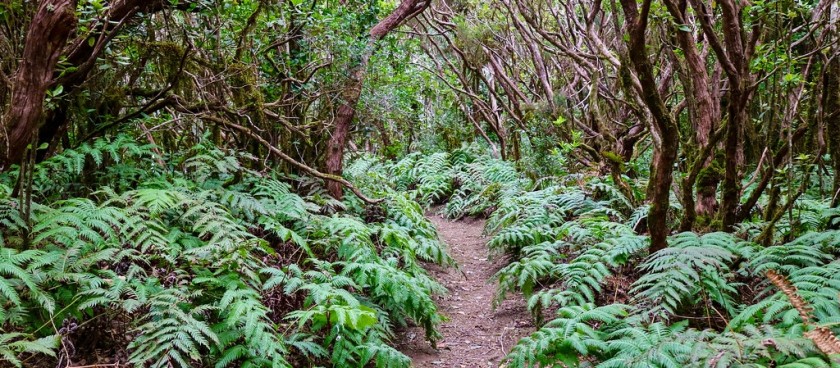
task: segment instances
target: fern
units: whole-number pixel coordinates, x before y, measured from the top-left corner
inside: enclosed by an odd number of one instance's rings
[[[237,274],[230,274],[225,277],[217,277],[208,281],[215,283],[228,283],[227,289],[218,303],[218,308],[222,322],[213,327],[214,332],[218,335],[222,348],[215,366],[220,368],[229,366],[236,361],[238,366],[245,365],[279,367],[288,367],[285,357],[288,352],[284,343],[275,332],[277,328],[268,318],[269,310],[262,303],[260,293],[236,279]]]
[[[560,308],[557,312],[558,317],[545,325],[530,336],[522,339],[511,351],[506,359],[511,366],[520,367],[551,366],[561,363],[567,366],[577,366],[581,356],[600,353],[607,349],[608,345],[603,341],[606,336],[605,327],[619,322],[628,312],[629,306],[617,304],[597,307],[591,304],[585,304],[580,306],[571,306]]]
[[[620,188],[609,180],[581,173],[555,178],[543,178],[533,182],[523,178],[512,165],[466,149],[431,155],[412,154],[395,163],[380,164],[365,157],[352,174],[390,182],[393,191],[407,190],[425,205],[447,201],[442,213],[447,217],[488,216],[485,232],[489,237],[488,246],[494,253],[510,256],[510,262],[493,276],[498,283],[496,304],[512,292],[521,291],[528,300],[528,307],[538,320],[549,308],[558,307],[559,317],[520,342],[509,355],[509,366],[681,367],[802,366],[827,366],[829,362],[808,337],[822,339],[838,322],[838,266],[835,260],[840,242],[834,230],[824,231],[834,213],[823,200],[812,199],[806,194],[792,209],[792,220],[786,216],[775,224],[775,238],[801,236],[786,244],[761,247],[746,240],[757,236],[767,225],[759,222],[740,224],[738,237],[722,233],[703,234],[685,233],[669,237],[669,248],[647,256],[649,238],[641,234],[650,207],[637,205],[637,198],[642,198],[646,178],[624,178],[630,187]],[[633,295],[621,316],[573,324],[576,308],[599,309],[594,303],[604,303],[603,284],[614,272],[634,283],[620,293]],[[785,274],[808,305],[821,330],[804,326],[798,312],[781,293],[770,293],[767,284],[756,280],[769,269]],[[416,249],[407,235],[411,226],[397,227],[385,224],[373,235],[386,246],[376,247],[381,255],[413,267],[408,249]],[[358,242],[351,261],[357,263],[373,254],[369,242]],[[678,216],[683,207],[672,197],[671,211]],[[687,327],[705,322],[714,329],[703,330]],[[374,266],[352,266],[371,270]],[[755,301],[746,298],[756,292]]]
[[[178,170],[160,170],[150,146],[133,145],[120,138],[115,142],[101,140],[61,154],[36,167],[35,193],[49,205],[33,202],[31,220],[25,222],[5,181],[0,187],[0,321],[11,332],[4,333],[3,359],[14,364],[20,361],[20,354],[53,354],[55,346],[31,334],[38,327],[70,317],[86,321],[95,314],[124,316],[133,328],[129,349],[132,363],[139,366],[289,366],[290,361],[343,366],[365,364],[399,367],[409,366],[408,358],[390,347],[394,324],[416,323],[427,327],[430,339],[438,337],[436,327],[442,320],[430,295],[445,290],[420,267],[419,259],[445,264],[453,264],[419,204],[375,180],[373,192],[390,197],[383,222],[367,224],[351,212],[331,217],[320,216],[325,207],[342,208],[337,201],[324,199],[322,189],[305,178],[296,178],[307,196],[296,194],[282,174],[258,173],[246,168],[253,157],[216,148],[205,141],[185,152],[171,153]],[[281,285],[287,295],[308,295],[302,309],[285,311],[271,309],[263,296]],[[75,177],[91,169],[103,174],[87,179],[85,189],[74,184]],[[288,245],[303,250],[299,258],[283,253]],[[281,332],[278,327],[293,319],[297,323]],[[16,250],[26,241],[32,250]]]
[[[24,367],[23,362],[17,357],[22,354],[44,354],[50,356],[55,357],[55,351],[59,346],[59,336],[53,335],[33,340],[29,340],[27,336],[21,333],[0,333],[0,362],[6,362],[17,367]]]
[[[284,292],[288,294],[303,291],[308,293],[305,309],[291,312],[285,318],[292,321],[300,328],[308,327],[313,332],[325,331],[324,344],[333,344],[331,358],[334,365],[343,366],[358,363],[362,364],[378,354],[376,348],[380,345],[369,343],[381,341],[389,332],[375,328],[380,318],[377,311],[363,304],[352,294],[343,288],[359,287],[354,281],[343,276],[335,274],[332,264],[315,261],[316,266],[321,272],[304,272],[296,267],[290,267],[288,274],[279,270],[264,270],[273,275],[266,283],[266,287],[284,286]],[[399,353],[396,357],[380,356],[376,358],[386,362],[405,361],[405,356]],[[304,344],[298,344],[299,348],[305,349],[310,355],[319,356],[321,351]],[[368,334],[371,330],[379,333]],[[388,353],[392,350],[382,350]]]
[[[138,337],[128,346],[131,350],[130,362],[139,366],[162,367],[173,366],[190,367],[193,361],[202,362],[202,352],[221,345],[219,339],[208,324],[201,317],[212,310],[212,306],[202,305],[185,308],[197,295],[188,294],[181,290],[169,288],[162,290],[151,297],[148,303],[148,314],[142,319],[144,323],[137,328]]]
[[[671,238],[671,246],[652,255],[639,267],[645,274],[634,283],[631,293],[636,294],[639,301],[646,301],[652,315],[664,311],[673,314],[685,303],[697,301],[692,298],[708,298],[728,308],[732,308],[737,290],[730,274],[726,271],[736,255],[726,248],[727,244],[736,242],[729,234],[717,233],[708,234],[701,237],[691,233],[683,233]]]
[[[704,332],[701,336],[689,336],[689,338],[701,341],[695,345],[692,353],[686,356],[690,357],[691,365],[697,366],[722,367],[765,364],[791,364],[795,366],[806,363],[802,359],[815,354],[815,348],[811,342],[803,336],[802,324],[783,329],[778,328],[771,325],[748,325],[736,331],[726,331],[719,333]]]
[[[7,197],[12,190],[0,183],[0,247],[10,246],[22,243],[23,239],[19,238],[11,238],[14,236],[28,229],[28,225],[21,212],[19,203]],[[33,208],[38,208],[38,204],[33,204]]]
[[[758,252],[750,261],[751,268],[758,273],[762,273],[770,269],[775,269],[788,273],[799,268],[824,264],[833,258],[831,253],[837,243],[840,232],[836,231],[830,231],[821,233],[809,233],[786,244],[767,247]]]
[[[543,310],[547,310],[553,303],[561,306],[586,304],[595,302],[597,296],[601,291],[601,285],[607,276],[611,275],[611,268],[622,266],[632,257],[640,253],[646,244],[646,238],[628,234],[618,238],[611,238],[595,245],[578,254],[567,263],[560,263],[552,266],[551,277],[560,281],[559,287],[540,291],[536,293],[528,299],[528,308],[539,321]],[[506,290],[506,286],[500,283],[500,290]]]
[[[535,287],[538,286],[540,282],[556,276],[556,264],[562,257],[558,251],[562,244],[547,242],[533,245],[524,248],[522,252],[525,255],[501,269],[494,276],[498,283],[496,300],[495,298],[494,302],[497,306],[501,301],[505,299],[506,294],[517,290],[522,291],[526,298],[530,297],[534,292]]]
[[[622,367],[643,368],[652,367],[675,368],[686,366],[686,357],[691,353],[691,346],[689,341],[685,341],[678,337],[685,332],[686,323],[677,323],[670,326],[660,322],[651,324],[647,326],[630,326],[618,329],[608,335],[605,349],[609,358],[598,364],[598,368],[609,368]]]

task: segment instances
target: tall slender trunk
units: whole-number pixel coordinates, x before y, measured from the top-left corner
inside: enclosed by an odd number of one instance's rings
[[[712,84],[705,63],[697,49],[697,44],[691,32],[676,29],[676,38],[683,52],[687,73],[684,84],[687,91],[686,97],[689,114],[696,135],[695,140],[698,146],[697,152],[698,156],[704,151],[704,147],[709,144],[711,135],[719,115],[717,107],[712,97]],[[682,198],[684,213],[680,226],[680,231],[690,231],[693,227],[697,216],[711,216],[716,210],[717,205],[716,194],[717,182],[716,175],[706,174],[697,184],[696,201],[692,190],[698,175],[684,177],[682,184]],[[688,24],[686,13],[687,5],[687,0],[666,0],[665,5],[677,24]],[[702,165],[707,168],[711,162],[711,159],[703,159]]]
[[[652,66],[647,56],[645,35],[652,0],[644,0],[640,10],[635,0],[622,0],[621,4],[626,18],[629,35],[629,52],[631,61],[637,74],[641,85],[642,99],[649,110],[653,120],[651,126],[651,134],[654,145],[654,152],[648,189],[650,208],[647,221],[651,239],[649,251],[653,253],[667,247],[667,237],[670,231],[667,220],[667,216],[670,205],[669,200],[674,164],[677,158],[679,142],[679,133],[677,125],[667,111],[658,89]]]
[[[414,17],[423,11],[429,6],[430,2],[426,0],[403,0],[393,12],[379,22],[370,30],[367,45],[359,56],[358,61],[351,71],[349,80],[342,93],[343,103],[338,109],[330,139],[328,140],[325,165],[327,174],[341,176],[343,169],[344,149],[348,141],[351,125],[364,83],[368,64],[375,50],[376,42],[383,38],[392,30],[404,22]],[[341,184],[331,180],[326,185],[330,195],[340,200],[343,196]]]
[[[722,225],[724,230],[729,230],[737,221],[737,213],[740,202],[740,180],[738,158],[738,152],[741,136],[742,111],[738,100],[742,99],[743,92],[741,86],[730,85],[728,112],[729,116],[724,145],[725,162],[721,201],[721,207]]]
[[[825,130],[828,142],[828,151],[830,155],[832,167],[834,171],[833,182],[833,188],[831,206],[836,207],[840,202],[840,166],[840,134],[836,134],[840,129],[840,47],[835,44],[831,49],[833,56],[825,66],[825,70],[823,83],[822,110]],[[840,37],[840,4],[828,4],[827,15],[829,22],[827,30],[836,37]]]
[[[719,3],[722,11],[722,30],[730,67],[727,71],[729,82],[728,107],[728,123],[724,145],[725,161],[725,167],[721,202],[722,225],[725,231],[731,230],[737,221],[738,209],[740,202],[740,164],[739,155],[742,127],[746,117],[746,106],[748,94],[745,88],[749,62],[745,54],[745,48],[741,26],[741,12],[740,5],[733,0],[724,0]]]
[[[840,200],[840,166],[840,134],[836,133],[840,130],[840,58],[834,57],[826,67],[826,69],[823,92],[823,103],[825,118],[825,127],[827,132],[828,142],[828,146],[831,157],[832,167],[834,171],[832,202],[832,206],[836,206]]]

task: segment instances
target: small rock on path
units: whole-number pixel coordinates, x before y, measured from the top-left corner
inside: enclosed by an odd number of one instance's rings
[[[449,320],[441,325],[439,329],[443,337],[437,344],[438,350],[433,349],[424,338],[425,334],[421,328],[415,327],[403,330],[398,339],[398,348],[412,359],[414,367],[451,368],[498,367],[502,359],[517,341],[534,330],[534,326],[521,295],[511,295],[494,310],[492,305],[496,290],[496,283],[491,277],[506,264],[502,259],[488,260],[488,250],[485,245],[486,240],[482,235],[484,220],[468,219],[453,222],[436,215],[429,215],[430,220],[437,226],[441,238],[448,247],[450,253],[461,269],[450,268],[444,269],[433,265],[428,268],[431,274],[449,290],[448,294],[436,298],[439,309]]]

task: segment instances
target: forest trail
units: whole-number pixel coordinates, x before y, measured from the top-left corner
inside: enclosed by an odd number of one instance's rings
[[[468,219],[452,222],[438,215],[429,215],[430,220],[435,224],[452,257],[456,260],[460,269],[451,268],[445,269],[434,266],[429,267],[430,273],[449,290],[448,294],[435,298],[440,310],[449,320],[439,327],[443,337],[438,343],[438,350],[433,349],[424,338],[423,329],[415,327],[405,330],[400,337],[399,349],[412,358],[414,368],[437,367],[454,368],[497,367],[505,355],[519,339],[533,331],[534,327],[521,295],[511,295],[494,311],[492,304],[497,287],[491,278],[504,264],[502,259],[488,260],[488,253],[482,233],[484,220]]]

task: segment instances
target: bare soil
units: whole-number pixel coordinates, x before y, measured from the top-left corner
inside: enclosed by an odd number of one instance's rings
[[[447,244],[451,255],[457,262],[459,268],[444,269],[433,266],[429,266],[430,273],[449,290],[448,294],[436,298],[440,310],[449,320],[440,326],[443,337],[437,344],[437,351],[424,339],[422,328],[410,328],[402,332],[398,346],[401,351],[411,357],[415,367],[454,368],[498,367],[507,353],[518,340],[534,330],[534,326],[521,295],[511,295],[494,310],[493,301],[496,291],[495,283],[492,277],[506,263],[501,259],[489,260],[486,240],[482,235],[484,220],[468,219],[452,222],[437,215],[428,216],[437,227],[442,240]]]

